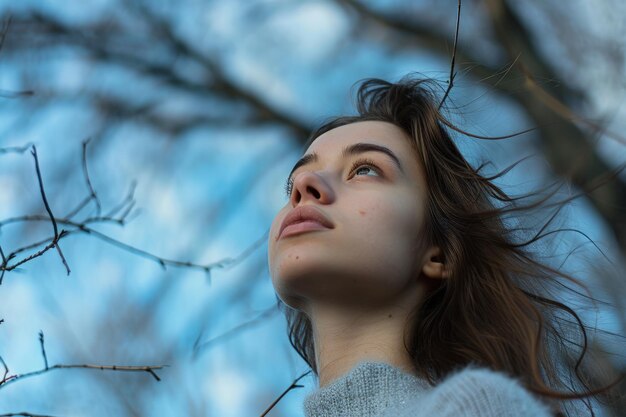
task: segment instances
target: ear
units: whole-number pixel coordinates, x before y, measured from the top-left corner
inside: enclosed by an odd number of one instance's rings
[[[425,254],[423,260],[422,273],[427,277],[431,279],[444,279],[449,278],[449,272],[446,268],[442,255],[440,248],[435,246],[428,249]]]

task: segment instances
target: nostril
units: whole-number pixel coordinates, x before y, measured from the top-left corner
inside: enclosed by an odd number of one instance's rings
[[[314,188],[309,186],[307,188],[307,192],[309,192],[317,199],[321,198],[320,197],[320,193]]]

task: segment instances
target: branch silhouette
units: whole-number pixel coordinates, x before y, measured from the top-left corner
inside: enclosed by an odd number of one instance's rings
[[[133,365],[129,366],[119,365],[83,364],[57,364],[52,366],[48,366],[48,362],[44,344],[44,339],[43,332],[39,332],[39,338],[44,365],[42,369],[21,374],[17,374],[9,375],[9,368],[0,355],[0,361],[4,368],[4,374],[2,380],[0,380],[0,389],[18,381],[40,375],[54,370],[65,369],[84,369],[108,371],[131,372],[148,372],[156,381],[162,381],[155,371],[165,368],[168,365],[145,365],[137,366]]]
[[[295,379],[289,387],[282,393],[279,396],[261,415],[260,417],[265,417],[273,408],[290,390],[303,387],[303,385],[300,385],[296,383],[305,376],[311,373],[312,371],[313,370],[309,370],[301,375]]]
[[[265,232],[263,236],[254,242],[240,254],[234,257],[227,257],[211,263],[203,264],[164,258],[144,250],[120,241],[94,229],[88,226],[89,223],[100,222],[117,222],[122,225],[125,220],[106,217],[101,217],[97,218],[89,218],[82,222],[76,222],[66,218],[56,218],[55,221],[60,224],[76,227],[75,229],[65,230],[63,236],[67,236],[78,233],[82,233],[90,235],[119,248],[139,256],[153,261],[159,264],[165,270],[169,266],[199,270],[207,273],[210,281],[210,273],[212,269],[218,268],[225,269],[233,267],[244,260],[259,247],[266,242],[269,229]],[[0,222],[0,228],[11,223],[31,221],[47,221],[48,219],[41,215],[29,215],[10,218]],[[44,249],[12,265],[5,265],[4,261],[0,268],[2,271],[10,271],[14,269],[18,266],[42,254],[53,246],[53,243],[49,243]],[[32,245],[30,246],[21,248],[13,252],[6,258],[7,262],[17,254],[26,249],[30,249]],[[33,244],[38,246],[55,240],[54,236]]]
[[[17,146],[0,148],[0,154],[17,153],[23,153],[27,150],[33,146],[33,144],[32,143],[28,143],[23,146]]]
[[[215,346],[218,343],[230,338],[247,328],[255,325],[261,322],[266,318],[278,311],[277,306],[269,307],[256,317],[246,322],[242,323],[230,330],[216,337],[205,341],[201,341],[202,333],[197,337],[193,347],[193,359],[195,359],[211,347]]]
[[[90,227],[91,224],[112,223],[123,226],[129,221],[129,217],[135,205],[134,194],[136,183],[132,183],[129,192],[122,202],[104,215],[100,215],[101,207],[97,194],[92,185],[88,171],[87,152],[88,139],[82,142],[82,163],[84,179],[90,192],[81,202],[64,217],[54,217],[46,198],[35,146],[32,145],[39,185],[43,201],[48,215],[27,215],[12,217],[0,221],[0,230],[5,226],[16,223],[29,222],[52,221],[54,233],[52,237],[19,248],[6,255],[0,245],[0,255],[2,259],[0,266],[0,284],[2,284],[5,272],[13,271],[22,265],[44,254],[53,247],[57,247],[69,275],[69,268],[58,246],[58,242],[67,236],[79,233],[88,234],[119,248],[157,263],[165,270],[169,266],[199,270],[205,273],[210,283],[211,279],[210,274],[212,269],[217,268],[227,269],[240,263],[244,260],[267,240],[269,229],[240,254],[235,257],[227,257],[215,262],[203,264],[165,258],[120,241]],[[91,201],[95,201],[97,214],[81,221],[71,220]],[[40,247],[45,244],[43,248],[9,265],[12,260],[21,253]],[[58,231],[58,224],[74,228]],[[16,147],[21,152],[24,147]]]
[[[165,65],[151,60],[132,51],[125,52],[111,42],[109,30],[103,33],[96,33],[93,28],[104,28],[108,25],[100,21],[89,27],[72,27],[50,15],[35,11],[19,19],[19,25],[34,26],[51,41],[59,39],[66,43],[80,47],[91,54],[92,58],[101,62],[115,62],[134,70],[146,78],[157,78],[167,85],[194,95],[203,94],[238,103],[243,103],[250,107],[256,115],[255,119],[286,126],[299,136],[307,136],[311,127],[285,111],[279,109],[265,98],[242,87],[229,78],[214,59],[198,51],[186,41],[180,38],[172,28],[170,23],[140,5],[131,2],[127,7],[133,6],[129,12],[135,12],[142,20],[151,25],[158,36],[159,42],[172,50],[179,59],[185,58],[200,65],[206,73],[207,82],[200,82],[186,77],[173,69],[171,65]]]
[[[45,208],[48,214],[53,227],[54,232],[54,236],[53,240],[49,246],[43,251],[40,253],[42,254],[51,247],[55,247],[66,269],[68,276],[70,273],[70,269],[58,243],[59,240],[64,231],[61,229],[61,235],[58,231],[57,224],[48,202],[46,196],[44,188],[38,160],[37,153],[35,145],[33,145],[31,153],[34,159],[37,177],[42,198]]]
[[[458,0],[457,13],[454,41],[450,67],[450,73],[449,77],[448,86],[443,97],[440,102],[438,108],[441,108],[445,102],[454,84],[454,80],[456,75],[455,70],[455,63],[460,24],[461,6],[461,0]]]

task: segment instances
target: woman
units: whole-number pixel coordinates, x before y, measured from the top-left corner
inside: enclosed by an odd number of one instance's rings
[[[586,394],[563,394],[552,389],[563,387],[554,347],[567,348],[557,313],[564,312],[578,319],[574,310],[545,296],[568,276],[533,260],[524,247],[540,239],[539,235],[526,242],[515,241],[515,234],[523,230],[506,228],[501,216],[521,209],[491,181],[498,176],[486,178],[465,161],[443,126],[454,128],[438,111],[438,104],[426,81],[406,78],[395,84],[370,78],[358,90],[358,116],[334,118],[312,134],[304,156],[295,165],[287,181],[288,204],[277,214],[271,227],[268,256],[273,284],[287,315],[291,343],[319,378],[319,389],[308,395],[304,404],[307,417],[350,416],[547,416],[566,410],[554,399],[581,398]],[[494,200],[509,204],[496,208]]]

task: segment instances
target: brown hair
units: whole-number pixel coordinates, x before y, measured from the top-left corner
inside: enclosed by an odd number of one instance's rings
[[[532,244],[556,231],[545,231],[563,205],[577,196],[556,203],[544,204],[556,191],[533,203],[520,205],[518,201],[540,193],[511,198],[492,182],[521,161],[490,177],[480,174],[484,164],[475,169],[462,156],[446,128],[476,137],[457,128],[441,114],[432,81],[407,76],[395,84],[377,78],[362,81],[357,94],[358,115],[333,118],[314,131],[304,149],[323,133],[346,124],[369,120],[389,122],[403,129],[409,136],[426,176],[428,195],[425,220],[422,226],[422,244],[440,246],[449,277],[430,292],[412,316],[410,345],[406,347],[418,372],[434,385],[452,371],[470,363],[481,365],[517,377],[531,391],[548,399],[581,399],[593,416],[590,397],[605,392],[612,386],[592,390],[580,366],[587,352],[587,330],[578,314],[554,295],[564,290],[583,295],[564,284],[564,280],[586,287],[570,275],[536,260],[530,249]],[[290,343],[317,375],[311,322],[305,313],[287,306],[279,298],[278,303],[286,316]],[[521,239],[531,229],[505,226],[504,216],[528,211],[541,206],[558,207],[555,212],[530,239]],[[572,369],[571,358],[576,361]]]

